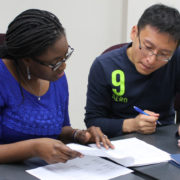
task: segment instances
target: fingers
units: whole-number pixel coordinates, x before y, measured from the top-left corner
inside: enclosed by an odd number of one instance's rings
[[[95,127],[93,126],[87,129],[88,130],[84,130],[78,131],[78,132],[76,136],[76,137],[78,141],[78,142],[83,144],[95,142],[98,148],[102,147],[101,146],[101,143],[106,149],[110,148],[114,149],[114,147],[112,143],[110,141],[107,136],[103,134],[103,133],[99,127]]]
[[[153,116],[149,116],[142,114],[138,114],[140,115],[136,116],[135,120],[136,118],[137,125],[139,122],[139,125],[144,125],[142,126],[146,125],[144,126],[154,127],[154,129],[157,124],[158,117]]]
[[[51,163],[49,164],[61,162],[64,163],[71,159],[73,159],[77,157],[82,157],[83,155],[79,152],[75,151],[71,149],[61,142],[59,141],[58,143],[54,144],[53,148],[50,153],[49,151],[49,156],[46,160],[46,162]]]
[[[72,159],[77,157],[81,157],[83,155],[79,152],[75,151],[71,149],[67,146],[62,143],[60,144],[58,144],[60,145],[56,147],[56,150],[59,156],[60,154],[66,159]]]
[[[140,126],[139,127],[137,132],[139,132],[145,134],[150,134],[155,132],[156,130],[156,125],[150,125],[146,123]]]
[[[148,124],[152,124],[156,125],[156,121],[159,119],[156,117],[152,116],[140,115],[141,120],[143,120],[147,122]]]
[[[115,148],[113,144],[111,142],[106,135],[103,135],[103,140],[102,141],[103,145],[107,150],[110,146],[111,149],[114,149]]]
[[[103,133],[99,127],[95,127],[93,126],[89,128],[88,127],[87,131],[91,136],[91,140],[95,142],[98,148],[102,147],[101,146],[101,144],[107,149],[111,148],[114,149],[114,147],[112,143],[110,141],[107,136],[103,134]]]
[[[148,110],[144,110],[144,112],[145,112],[151,116],[158,117],[161,115],[158,113],[153,112]]]
[[[77,136],[78,142],[82,143],[83,144],[94,142],[96,143],[97,147],[101,148],[99,147],[101,147],[100,142],[100,136],[104,136],[102,135],[104,134],[100,135],[99,136],[99,132],[97,132],[98,130],[94,128],[90,127],[92,128],[88,128],[87,130],[82,130],[79,132],[78,132]]]
[[[180,140],[178,140],[178,147],[180,147]]]
[[[107,149],[109,148],[107,144],[106,143],[107,139],[108,139],[106,135],[103,135],[103,132],[102,134],[98,134],[97,132],[97,136],[95,138],[95,142],[97,147],[100,148],[101,148],[101,142],[103,146]]]
[[[153,124],[151,125],[157,125],[157,124],[161,125],[162,124],[158,121],[160,114],[156,113],[146,110],[144,111],[150,115],[148,116],[143,116],[145,115],[141,116],[148,122]]]
[[[155,128],[149,127],[144,127],[140,129],[139,128],[138,132],[144,134],[151,134],[155,132],[156,130],[156,126]]]
[[[158,118],[153,116],[149,116],[141,114],[139,114],[135,119],[136,127],[136,131],[144,134],[150,134],[155,132],[156,128],[156,122]]]
[[[47,162],[48,164],[52,164],[62,162],[60,163],[65,163],[69,160],[79,157],[81,157],[79,158],[83,157],[83,155],[79,156],[74,155],[70,156],[72,155],[67,155],[61,152],[60,152],[56,154],[56,156],[51,157]]]
[[[179,124],[178,131],[179,137],[180,135],[180,126]]]

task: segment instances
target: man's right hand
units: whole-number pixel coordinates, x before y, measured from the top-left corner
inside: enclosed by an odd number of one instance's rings
[[[144,134],[150,134],[155,132],[156,131],[156,127],[157,121],[156,123],[157,119],[158,121],[159,115],[158,113],[151,112],[153,111],[146,111],[148,110],[144,111],[149,114],[149,116],[142,114],[137,115],[135,118],[127,119],[124,120],[123,127],[123,132],[138,132]]]
[[[180,126],[179,124],[178,130],[178,134],[180,137]],[[178,141],[178,145],[180,148],[180,138]]]

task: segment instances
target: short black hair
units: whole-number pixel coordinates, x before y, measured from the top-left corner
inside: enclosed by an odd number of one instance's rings
[[[18,60],[22,58],[32,57],[36,57],[40,55],[47,50],[47,48],[51,45],[59,38],[63,35],[65,35],[65,31],[62,25],[56,16],[50,12],[44,10],[36,9],[29,9],[21,13],[9,24],[8,29],[6,33],[4,46],[3,50],[1,49],[0,57],[4,58],[8,58],[14,60]]]
[[[169,34],[174,40],[178,42],[179,45],[180,41],[180,14],[178,10],[174,8],[161,4],[155,4],[146,9],[140,18],[138,22],[138,32],[140,32],[145,26],[149,25],[156,28],[160,31],[158,32],[164,32]]]

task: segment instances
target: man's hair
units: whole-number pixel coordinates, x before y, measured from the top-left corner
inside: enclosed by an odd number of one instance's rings
[[[8,58],[14,60],[18,60],[22,58],[28,57],[32,58],[40,55],[47,50],[48,47],[52,45],[55,41],[63,35],[65,35],[64,29],[56,16],[48,11],[36,9],[30,9],[25,11],[20,14],[9,24],[8,29],[6,33],[4,46],[1,49],[0,56],[3,58]]]
[[[180,14],[178,10],[174,8],[161,4],[155,4],[146,9],[140,18],[138,22],[138,32],[140,32],[145,26],[149,25],[156,28],[160,32],[168,33],[174,40],[178,42],[179,45],[180,41]]]

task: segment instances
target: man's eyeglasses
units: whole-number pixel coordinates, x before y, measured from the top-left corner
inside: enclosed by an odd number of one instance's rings
[[[71,46],[68,46],[68,51],[65,56],[66,57],[55,64],[49,64],[45,63],[40,60],[36,58],[32,58],[33,60],[42,65],[47,66],[53,70],[51,71],[56,71],[62,64],[62,63],[67,61],[72,54],[74,50]]]
[[[145,46],[146,45],[142,46],[141,45],[140,36],[138,36],[139,40],[139,49],[140,49],[142,54],[145,56],[151,56],[155,55],[157,60],[159,61],[163,61],[167,62],[171,60],[172,56],[173,55],[168,56],[170,55],[166,56],[168,55],[159,54],[155,54],[152,49]]]

